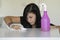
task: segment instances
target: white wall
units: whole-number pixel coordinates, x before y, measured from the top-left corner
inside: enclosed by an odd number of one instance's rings
[[[37,0],[0,0],[0,16],[11,15],[22,16],[23,14],[24,7],[29,3],[35,2],[33,3],[36,3],[39,7],[39,5],[41,2],[45,2],[47,5],[48,10],[48,14],[50,18],[51,22],[52,23],[56,25],[60,25],[60,19],[59,21],[60,17],[59,19],[60,15],[60,0],[41,0],[43,1]]]
[[[18,15],[19,16],[23,14],[24,7],[29,3],[33,3],[31,2],[38,4],[39,2],[39,0],[35,1],[37,0],[1,0],[2,3],[0,4],[2,4],[1,9],[2,10],[1,14],[2,16],[5,15],[16,15],[17,16]]]

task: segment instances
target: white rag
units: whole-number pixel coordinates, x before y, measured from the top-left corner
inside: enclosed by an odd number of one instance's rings
[[[17,23],[14,24],[14,23],[10,25],[10,30],[15,31],[26,31],[27,29],[22,26],[24,25],[20,24],[15,24]],[[17,30],[12,28],[13,25],[16,25],[20,26],[20,29]]]

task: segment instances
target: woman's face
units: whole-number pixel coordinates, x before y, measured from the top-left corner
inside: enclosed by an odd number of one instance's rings
[[[31,13],[28,13],[27,17],[27,21],[32,25],[35,25],[36,20],[36,16],[33,12],[29,12]]]

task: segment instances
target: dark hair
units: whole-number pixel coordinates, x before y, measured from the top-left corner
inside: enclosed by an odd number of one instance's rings
[[[33,12],[36,16],[36,28],[40,28],[41,26],[41,18],[40,11],[37,5],[33,3],[31,3],[27,5],[24,10],[23,15],[23,24],[22,22],[23,26],[26,26],[26,28],[31,28],[31,26],[27,21],[27,15],[29,12]]]

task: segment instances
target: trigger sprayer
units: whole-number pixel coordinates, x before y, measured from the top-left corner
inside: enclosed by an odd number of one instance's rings
[[[50,20],[47,13],[47,7],[45,3],[43,3],[39,6],[44,8],[43,13],[44,13],[41,20],[41,30],[44,31],[49,31],[50,29]]]

